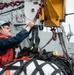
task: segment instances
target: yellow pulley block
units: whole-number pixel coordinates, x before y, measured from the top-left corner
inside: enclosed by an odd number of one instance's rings
[[[44,26],[49,27],[59,27],[61,22],[61,20],[65,19],[64,18],[65,12],[65,6],[66,0],[46,0],[45,6],[42,12],[43,12],[43,16],[42,14],[41,18],[42,16],[41,20],[45,19],[44,20]]]

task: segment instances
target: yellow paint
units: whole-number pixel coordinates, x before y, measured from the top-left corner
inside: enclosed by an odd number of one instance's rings
[[[44,9],[43,8],[42,13],[43,13],[41,19],[39,20],[44,20],[44,26],[49,27],[59,27],[61,22],[61,20],[65,19],[64,18],[65,12],[65,6],[66,0],[46,0],[46,3]]]

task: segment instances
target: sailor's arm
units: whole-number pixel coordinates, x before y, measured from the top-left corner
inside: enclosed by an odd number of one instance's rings
[[[25,29],[29,32],[36,22],[37,20],[36,14],[34,18],[34,19],[30,21]]]

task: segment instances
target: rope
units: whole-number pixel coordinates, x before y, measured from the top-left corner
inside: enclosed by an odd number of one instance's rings
[[[41,48],[42,49],[49,44],[52,40],[52,38]]]

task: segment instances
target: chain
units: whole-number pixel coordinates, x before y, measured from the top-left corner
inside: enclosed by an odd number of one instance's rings
[[[25,2],[23,1],[14,1],[16,2],[13,1],[8,3],[4,2],[6,3],[0,2],[0,10],[4,10],[3,9],[8,7],[11,6],[12,7],[21,5],[21,4]]]

